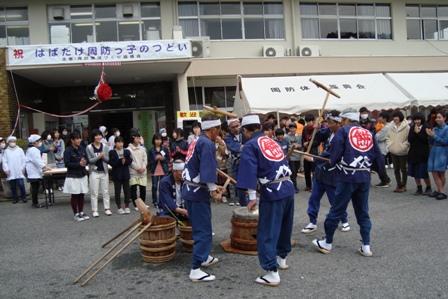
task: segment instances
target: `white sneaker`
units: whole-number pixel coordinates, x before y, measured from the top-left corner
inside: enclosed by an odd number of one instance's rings
[[[370,248],[370,245],[362,245],[360,249],[359,248],[359,252],[362,256],[369,257],[373,256],[373,254]]]
[[[80,216],[78,212],[76,215],[75,213],[74,219],[76,222],[80,222],[84,221],[83,217]]]
[[[219,259],[211,256],[209,255],[206,261],[201,264],[204,267],[208,267],[219,262]]]
[[[211,275],[203,271],[199,268],[197,269],[191,269],[189,276],[190,280],[191,280],[194,282],[204,282],[213,281],[217,278],[213,275]]]
[[[108,216],[112,215],[112,213],[110,209],[106,209],[105,212],[106,215]]]
[[[316,239],[312,241],[312,243],[318,251],[325,254],[329,254],[330,253],[332,248],[332,244],[328,244],[325,239],[320,240]]]
[[[301,230],[302,233],[305,234],[310,234],[314,233],[317,229],[317,225],[312,223],[309,223],[306,227]]]
[[[82,216],[83,220],[89,220],[90,218],[88,215],[83,212],[81,212],[80,215],[81,218]]]
[[[124,211],[125,214],[130,214],[130,208],[125,208]]]
[[[287,270],[289,267],[290,266],[286,264],[286,258],[284,258],[284,259],[278,256],[277,255],[277,260],[278,268],[282,270]]]
[[[95,210],[92,214],[93,217],[95,218],[99,217],[99,213],[96,211]]]
[[[229,206],[235,206],[235,203],[233,202],[229,202]]]
[[[237,201],[236,206],[240,206],[240,203],[238,202]]]
[[[228,202],[226,197],[224,195],[221,200],[223,204],[224,203],[227,203]]]
[[[117,210],[117,212],[120,216],[121,215],[125,214],[125,211],[121,208]]]
[[[350,225],[347,221],[347,223],[342,223],[341,230],[343,232],[349,232],[351,229]]]
[[[134,210],[138,212],[139,210],[137,207],[133,208],[136,209]]]
[[[274,287],[278,286],[280,283],[280,277],[278,273],[278,271],[269,271],[263,276],[261,276],[256,279],[255,282],[260,284]]]

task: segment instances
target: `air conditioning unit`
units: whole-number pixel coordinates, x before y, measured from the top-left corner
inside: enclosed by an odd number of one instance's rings
[[[69,11],[68,6],[55,6],[49,8],[50,19],[52,19],[56,21],[61,21],[67,19],[68,19],[68,13]]]
[[[133,4],[123,4],[122,9],[122,13],[123,17],[127,18],[132,17],[133,17],[134,13],[134,8]]]
[[[201,37],[197,39],[191,39],[192,55],[192,56],[196,58],[200,58],[209,57],[210,55],[210,38],[208,37]]]
[[[320,56],[320,48],[317,46],[300,46],[298,49],[298,56],[307,57],[316,56]]]
[[[263,49],[263,56],[266,57],[282,57],[286,54],[285,53],[284,47],[280,46],[264,46]]]

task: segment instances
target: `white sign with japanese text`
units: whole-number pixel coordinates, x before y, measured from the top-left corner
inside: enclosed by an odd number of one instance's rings
[[[326,75],[283,77],[241,78],[241,84],[244,97],[241,103],[235,103],[235,112],[239,114],[250,113],[267,113],[276,111],[286,113],[302,113],[307,111],[321,109],[326,93],[308,80],[311,78],[320,82],[328,86],[341,96],[341,100],[331,96],[327,105],[327,109],[334,109],[343,110],[348,108],[357,109],[363,106],[369,107],[369,109],[384,109],[402,107],[410,104],[410,99],[404,95],[401,91],[382,74],[359,74],[355,75]]]
[[[165,59],[190,58],[192,55],[190,40],[164,40],[152,41],[108,42],[92,43],[54,44],[43,45],[13,46],[8,47],[8,66],[40,65],[59,64],[86,63],[99,63],[116,62],[144,60]]]

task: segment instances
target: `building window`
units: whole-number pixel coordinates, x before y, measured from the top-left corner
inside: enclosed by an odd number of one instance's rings
[[[414,39],[421,40],[423,39],[428,40],[448,40],[448,5],[406,5],[407,23],[407,38],[410,40]]]
[[[0,7],[0,46],[15,45],[26,45],[30,43],[29,36],[28,9],[25,7]]]
[[[179,25],[182,26],[183,32],[185,37],[206,36],[213,40],[230,40],[253,39],[285,39],[285,34],[283,11],[283,5],[282,1],[262,1],[256,2],[250,1],[216,1],[212,2],[194,1],[180,1],[178,5]]]
[[[380,3],[366,4],[332,3],[301,3],[300,7],[302,34],[302,39],[392,39],[392,21],[390,4],[378,4]]]
[[[227,86],[225,87],[191,87],[188,89],[190,110],[199,110],[203,109],[203,105],[214,106],[225,109],[229,110],[233,110],[234,101],[234,97],[236,92],[236,86]]]
[[[161,22],[160,11],[160,2],[142,2],[140,3],[130,3],[107,5],[95,5],[49,6],[49,20],[50,42],[54,44],[59,43],[71,43],[117,41],[150,40],[156,40],[160,39]]]

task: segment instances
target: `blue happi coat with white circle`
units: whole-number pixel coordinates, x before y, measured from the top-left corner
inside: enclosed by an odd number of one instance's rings
[[[287,179],[291,173],[288,163],[287,158],[282,149],[275,141],[268,137],[264,136],[263,132],[257,132],[244,144],[240,158],[240,164],[237,179],[237,188],[244,189],[249,189],[256,190],[258,185],[258,190],[260,194],[260,200],[273,201],[279,200],[290,197],[294,195],[294,187],[291,180]]]

